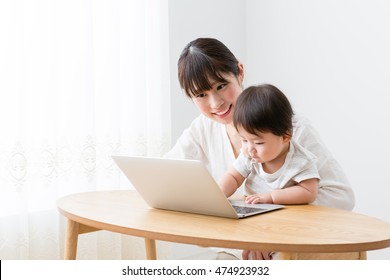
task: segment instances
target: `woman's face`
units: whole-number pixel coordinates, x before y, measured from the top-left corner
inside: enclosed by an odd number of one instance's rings
[[[201,93],[194,97],[192,99],[195,104],[198,108],[202,114],[211,119],[223,124],[231,124],[233,121],[233,114],[236,101],[238,97],[242,91],[242,80],[241,76],[237,77],[232,74],[228,75],[222,75],[226,82],[210,81],[212,86],[211,90]]]

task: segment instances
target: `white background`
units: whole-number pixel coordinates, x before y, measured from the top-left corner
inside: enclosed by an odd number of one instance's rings
[[[39,280],[63,280],[74,279],[115,280],[119,279],[146,280],[168,279],[172,280],[195,279],[199,280],[218,279],[230,280],[259,279],[283,279],[300,280],[313,279],[313,273],[321,271],[314,277],[318,280],[326,280],[335,278],[346,279],[365,279],[369,278],[382,279],[388,279],[385,269],[387,261],[366,262],[356,261],[324,261],[320,262],[302,261],[261,261],[236,261],[232,262],[227,260],[201,261],[188,260],[142,261],[133,260],[129,261],[94,261],[86,260],[79,262],[50,261],[50,266],[47,261],[2,261],[2,268],[1,275],[3,280],[18,280],[22,279]],[[123,271],[127,272],[129,268],[135,271],[134,275],[123,275]],[[247,275],[248,269],[257,273]],[[267,271],[268,275],[261,275],[262,271]],[[239,271],[238,276],[233,271]],[[242,271],[244,275],[240,275]]]
[[[354,211],[379,218],[390,222],[390,185],[389,181],[390,165],[388,161],[390,154],[390,134],[389,130],[390,110],[390,29],[390,2],[383,0],[333,0],[321,1],[299,0],[292,1],[284,0],[267,1],[263,0],[169,0],[169,6],[171,78],[172,98],[171,104],[172,114],[172,138],[174,142],[182,131],[198,113],[192,102],[184,97],[177,81],[176,63],[182,49],[190,41],[198,37],[215,37],[224,42],[245,65],[245,85],[267,82],[275,84],[288,96],[296,111],[308,117],[316,128],[329,148],[345,170],[356,195],[356,204]],[[368,252],[368,259],[390,259],[390,249]]]

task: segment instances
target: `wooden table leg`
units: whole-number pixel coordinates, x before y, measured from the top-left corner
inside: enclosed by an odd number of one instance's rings
[[[145,238],[145,240],[146,256],[147,260],[155,260],[157,259],[156,252],[156,245],[155,240],[151,239]]]
[[[363,251],[359,252],[359,260],[367,260],[367,252],[366,251]]]
[[[282,260],[297,260],[298,258],[298,254],[293,252],[279,252],[279,259]]]
[[[64,259],[67,260],[75,260],[76,258],[77,248],[79,229],[79,223],[76,222],[69,219],[68,218],[67,225],[66,233],[65,246]]]

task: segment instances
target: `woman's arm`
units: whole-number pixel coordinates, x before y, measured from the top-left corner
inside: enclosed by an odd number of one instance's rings
[[[342,168],[326,147],[318,133],[309,122],[306,118],[305,118],[296,114],[294,126],[293,139],[316,156],[318,160],[318,165],[317,163],[319,174],[321,179],[319,183],[319,192],[315,204],[349,210],[353,209],[355,202],[354,193]]]
[[[275,190],[269,193],[263,194],[257,194],[248,196],[245,201],[250,204],[263,203],[286,204],[305,204],[313,202],[316,199],[318,191],[318,184],[319,180],[316,178],[312,178],[300,182],[293,186],[287,188]]]
[[[203,124],[200,117],[199,117],[194,120],[189,127],[185,129],[172,148],[164,156],[168,158],[191,159],[200,160],[206,164],[207,162],[207,157],[204,153],[204,148],[202,145],[201,140],[207,137],[204,132]]]
[[[224,193],[226,197],[230,197],[239,188],[243,182],[245,178],[236,170],[232,167],[230,167],[228,171],[219,179],[218,184],[221,189]]]

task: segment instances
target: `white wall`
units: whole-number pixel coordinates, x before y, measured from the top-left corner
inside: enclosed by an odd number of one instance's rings
[[[390,222],[390,181],[388,175],[390,171],[390,133],[389,129],[390,113],[390,38],[389,34],[390,18],[390,2],[376,0],[372,1],[356,0],[345,1],[333,0],[322,1],[300,0],[291,1],[285,0],[264,1],[248,0],[246,13],[247,25],[247,62],[246,66],[247,84],[262,82],[268,82],[276,84],[288,95],[296,110],[309,117],[322,136],[329,148],[345,169],[356,195],[356,212],[373,216]],[[390,259],[390,249],[370,252],[368,258]]]
[[[390,97],[390,39],[388,26],[390,26],[390,2],[377,0],[329,0],[325,1],[297,0],[293,1],[285,0],[227,0],[169,0],[170,19],[172,111],[173,142],[198,113],[190,101],[184,98],[178,86],[176,63],[180,53],[185,44],[195,38],[202,36],[218,37],[246,64],[246,85],[264,82],[274,83],[287,94],[295,109],[309,118],[322,136],[329,148],[342,165],[347,173],[356,195],[356,204],[355,211],[382,219],[390,222],[390,185],[388,177],[390,166],[386,159],[390,157],[390,133],[388,129]],[[390,249],[369,252],[368,257],[372,259],[390,259]]]

